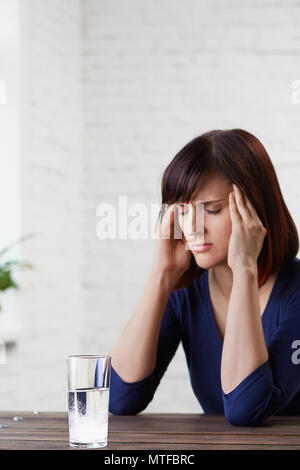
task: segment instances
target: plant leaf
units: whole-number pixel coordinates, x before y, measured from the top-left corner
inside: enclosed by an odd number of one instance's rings
[[[6,271],[0,270],[0,290],[5,290],[12,287],[14,288],[18,288],[18,286],[11,277],[11,275],[10,271]]]
[[[1,269],[6,270],[10,270],[10,268],[14,266],[24,268],[33,269],[34,266],[30,263],[25,261],[20,261],[17,260],[13,261],[8,261],[0,265]]]

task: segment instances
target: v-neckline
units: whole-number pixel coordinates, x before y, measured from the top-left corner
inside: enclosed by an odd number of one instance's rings
[[[208,303],[208,307],[207,313],[209,318],[209,322],[212,329],[219,343],[223,346],[223,341],[218,331],[214,315],[212,304],[209,287],[208,276],[208,269],[206,269],[204,273],[205,287],[206,294]],[[261,317],[262,322],[266,315],[266,313],[269,309],[269,307],[277,289],[278,284],[283,271],[283,266],[281,266],[274,283],[266,305]]]

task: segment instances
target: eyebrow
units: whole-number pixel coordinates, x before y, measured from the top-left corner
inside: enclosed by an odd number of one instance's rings
[[[208,201],[202,202],[202,204],[206,204],[207,205],[212,203],[222,201],[226,199],[224,197],[223,199],[215,200]],[[182,205],[186,204],[188,203],[179,203],[180,206],[184,206]],[[198,200],[197,202],[199,202]]]

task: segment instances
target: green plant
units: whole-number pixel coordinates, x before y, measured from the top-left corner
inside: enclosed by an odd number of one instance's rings
[[[30,263],[25,261],[11,260],[5,261],[1,261],[3,257],[12,247],[20,242],[29,238],[34,234],[29,234],[21,237],[15,242],[8,246],[2,249],[0,252],[0,292],[12,288],[18,289],[19,287],[18,283],[16,283],[12,276],[13,271],[17,269],[21,270],[24,269],[32,269],[33,265]],[[2,309],[1,302],[0,304],[0,312]]]

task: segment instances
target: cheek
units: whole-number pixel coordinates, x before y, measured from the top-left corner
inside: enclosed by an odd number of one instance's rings
[[[232,226],[231,219],[229,213],[224,217],[223,226],[223,245],[227,247],[226,248],[228,247],[229,241],[231,234],[232,230]]]
[[[214,222],[210,222],[211,228],[219,242],[220,246],[226,246],[228,245],[232,229],[231,219],[230,216],[229,211],[224,211],[224,214],[223,214],[216,218]]]

